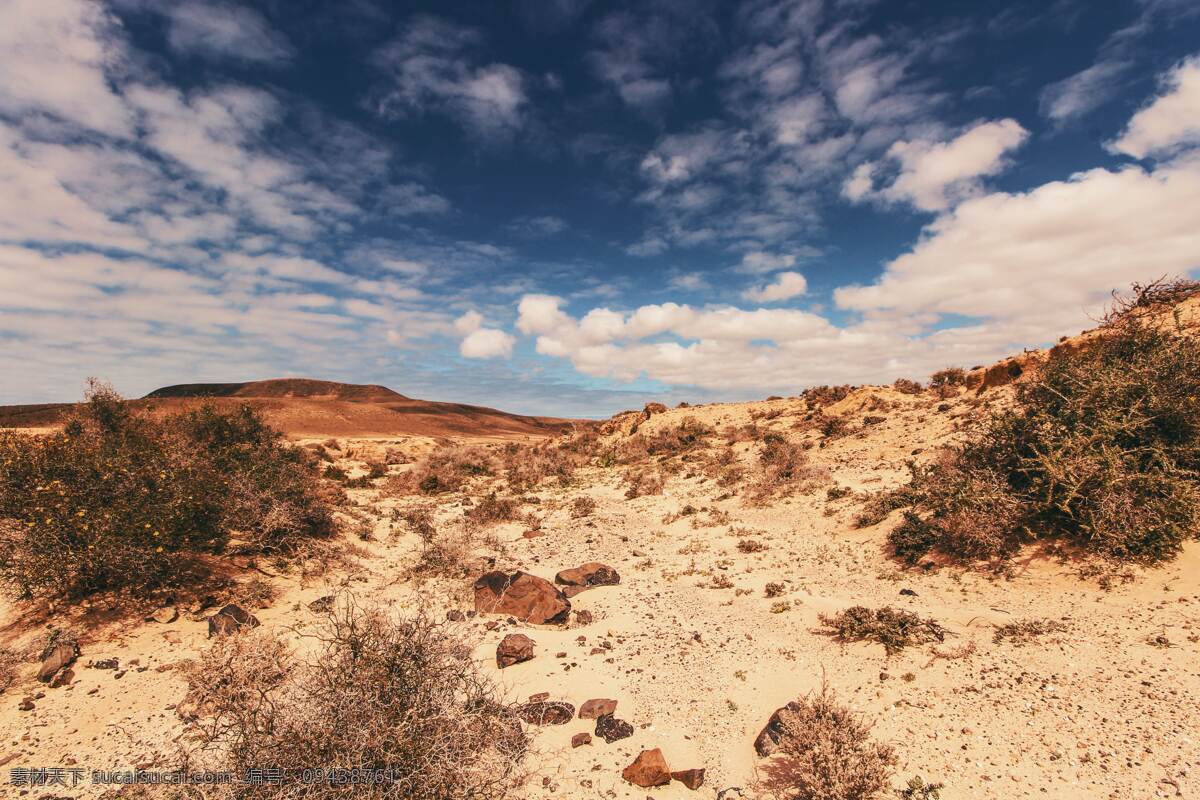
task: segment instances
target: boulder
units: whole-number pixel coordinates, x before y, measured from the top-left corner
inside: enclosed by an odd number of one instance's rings
[[[64,642],[53,646],[45,656],[37,674],[38,680],[44,683],[49,683],[59,671],[67,668],[77,659],[80,653],[78,645],[73,642]]]
[[[502,571],[492,571],[481,576],[474,584],[475,610],[482,613],[507,614],[530,624],[558,624],[566,622],[572,606],[566,596],[547,580],[521,571],[506,573]]]
[[[785,706],[778,709],[773,713],[764,727],[754,741],[754,747],[760,757],[766,757],[771,755],[777,750],[784,731],[784,720],[787,715],[795,714],[800,710],[800,706],[794,702],[790,702]]]
[[[50,688],[58,688],[70,684],[74,678],[74,670],[69,667],[59,672],[52,680],[50,684]]]
[[[497,666],[502,669],[512,665],[534,659],[534,640],[522,634],[508,634],[499,644],[496,651],[496,658]]]
[[[656,748],[652,750],[642,751],[634,761],[622,771],[622,777],[627,781],[641,787],[646,788],[665,785],[670,783],[672,776],[661,750]]]
[[[216,614],[208,618],[208,637],[228,635],[238,632],[242,628],[253,628],[260,625],[259,620],[253,615],[236,605],[230,604],[224,607]]]
[[[580,719],[596,719],[602,716],[610,716],[614,714],[617,706],[617,701],[609,699],[590,699],[583,703],[579,711],[578,715]]]
[[[541,701],[528,703],[517,709],[517,715],[528,724],[537,725],[557,725],[569,723],[575,714],[575,707],[570,703],[558,701]]]
[[[605,715],[596,718],[595,734],[610,743],[629,737],[633,734],[632,725],[626,721],[618,719],[611,715]]]
[[[576,568],[560,571],[555,577],[555,582],[563,585],[585,587],[620,584],[620,576],[614,568],[599,562],[588,562]]]
[[[671,772],[671,777],[675,780],[680,782],[692,790],[696,790],[703,784],[706,770],[702,768]]]

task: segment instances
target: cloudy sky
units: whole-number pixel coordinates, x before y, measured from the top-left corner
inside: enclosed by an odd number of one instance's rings
[[[1087,328],[1114,288],[1200,268],[1200,5],[1193,0],[1065,0],[982,4],[925,0],[635,0],[500,0],[490,3],[281,0],[3,0],[0,20],[0,404],[78,399],[86,376],[105,377],[130,396],[170,383],[298,376],[385,384],[411,396],[481,403],[534,414],[603,415],[652,399],[701,401],[796,393],[807,385],[920,378],[945,365],[971,366]]]

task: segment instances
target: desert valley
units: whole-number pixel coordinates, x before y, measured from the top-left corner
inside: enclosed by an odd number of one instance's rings
[[[230,640],[279,641],[303,658],[319,651],[329,619],[372,607],[401,620],[420,615],[462,647],[528,738],[510,775],[520,797],[791,797],[796,759],[777,744],[792,701],[825,696],[847,708],[892,755],[886,781],[907,797],[959,797],[1068,797],[1133,798],[1189,796],[1197,783],[1200,632],[1200,543],[1186,540],[1176,556],[1156,566],[1089,558],[1077,548],[1028,544],[1002,560],[965,562],[933,555],[902,559],[889,536],[904,520],[894,493],[991,414],[1013,406],[1016,392],[1051,358],[1071,357],[1104,330],[982,369],[947,373],[930,385],[834,387],[754,402],[647,408],[596,422],[520,418],[476,408],[421,404],[380,389],[298,381],[163,390],[135,406],[151,415],[225,398],[248,399],[335,488],[336,533],[286,553],[240,554],[235,542],[210,557],[202,580],[141,593],[101,592],[84,598],[5,602],[0,618],[8,672],[1,715],[4,764],[134,771],[208,763],[205,690],[221,691],[213,657],[251,659],[222,679],[254,683],[263,653]],[[879,639],[837,616],[855,607],[912,616]],[[1193,298],[1153,313],[1190,333],[1200,320]],[[88,784],[68,796],[129,796],[130,788]],[[46,798],[51,788],[30,786],[15,794]],[[43,437],[58,423],[43,414]]]

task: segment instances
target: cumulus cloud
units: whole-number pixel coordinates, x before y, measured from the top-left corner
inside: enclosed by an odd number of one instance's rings
[[[1165,76],[1162,91],[1151,103],[1135,114],[1122,134],[1110,147],[1113,151],[1139,158],[1167,155],[1184,147],[1200,144],[1200,55],[1186,60]]]
[[[760,287],[751,288],[743,292],[743,298],[757,303],[769,303],[782,301],[805,293],[807,289],[807,281],[800,273],[788,271],[779,273],[774,282]]]
[[[854,202],[871,199],[894,203],[907,202],[924,211],[942,211],[964,197],[979,193],[981,177],[999,173],[1006,165],[1005,154],[1021,145],[1029,134],[1012,118],[998,121],[978,123],[949,142],[909,141],[896,142],[887,150],[886,158],[897,165],[899,172],[888,185],[876,188],[874,174],[881,169],[880,165],[868,163],[859,166],[843,186],[843,196]]]
[[[515,341],[515,337],[501,330],[483,327],[483,317],[478,312],[468,311],[455,321],[454,327],[463,337],[459,349],[460,354],[467,358],[482,359],[511,356]]]

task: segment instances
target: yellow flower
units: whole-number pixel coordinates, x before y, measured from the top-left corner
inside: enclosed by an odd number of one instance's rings
[[[81,517],[85,516],[85,511],[81,510],[76,513],[76,517]]]
[[[157,553],[161,553],[163,550],[162,546],[159,546],[155,548],[155,552]]]

